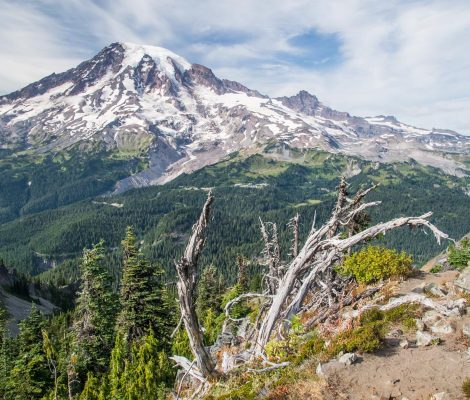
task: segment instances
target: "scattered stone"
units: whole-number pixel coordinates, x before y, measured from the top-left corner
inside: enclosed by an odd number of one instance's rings
[[[454,329],[450,323],[445,320],[441,319],[443,320],[438,320],[436,323],[431,326],[431,330],[433,333],[440,334],[450,334],[454,332]]]
[[[400,329],[394,329],[390,331],[387,336],[393,338],[398,338],[402,336],[403,335],[403,331]]]
[[[424,331],[425,330],[425,326],[424,322],[420,319],[415,319],[417,330],[422,331]]]
[[[416,334],[416,342],[417,346],[421,347],[423,346],[427,346],[431,344],[432,344],[432,342],[436,340],[436,338],[427,332],[417,331]]]
[[[430,327],[430,326],[434,325],[437,321],[441,319],[441,316],[437,311],[433,310],[429,310],[423,315],[422,320],[426,326]]]
[[[422,283],[418,286],[412,289],[411,292],[419,294],[422,294],[424,291],[425,284],[424,282]]]
[[[439,286],[434,283],[430,283],[424,286],[424,291],[431,294],[432,295],[438,297],[445,297],[447,293],[443,290],[442,286]]]
[[[354,353],[345,353],[344,355],[340,356],[338,360],[340,364],[341,363],[346,365],[350,365],[356,362],[358,358],[356,354]]]
[[[401,348],[406,349],[410,348],[409,347],[409,343],[407,339],[402,339],[404,340],[401,340],[399,344]]]
[[[338,364],[338,361],[333,359],[325,363],[318,363],[318,364],[316,368],[316,374],[319,376],[325,377],[331,369],[333,371]]]
[[[446,392],[438,392],[440,393],[436,393],[431,396],[430,400],[448,400],[449,398]]]
[[[470,292],[470,268],[466,268],[461,272],[459,276],[454,282],[454,284],[465,291]]]
[[[466,314],[467,310],[466,309],[466,299],[460,298],[461,299],[451,301],[447,303],[447,307],[450,309],[455,310],[455,314],[458,315],[462,315]]]
[[[466,323],[468,324],[464,324],[462,328],[462,331],[465,336],[470,337],[470,323]]]

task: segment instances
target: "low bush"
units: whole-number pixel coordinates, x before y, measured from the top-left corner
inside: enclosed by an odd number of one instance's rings
[[[438,273],[442,271],[443,266],[441,264],[437,264],[431,268],[430,271],[432,273]]]
[[[469,265],[470,261],[470,241],[467,239],[465,239],[456,245],[453,244],[449,246],[448,251],[448,260],[449,264],[458,269],[461,270],[465,268]]]
[[[463,382],[462,386],[462,390],[465,397],[465,398],[470,399],[470,378],[468,378]]]
[[[368,284],[392,277],[406,277],[412,272],[412,258],[404,252],[399,252],[380,246],[369,246],[346,257],[343,263],[337,267],[337,272],[346,276],[353,276],[358,283]]]

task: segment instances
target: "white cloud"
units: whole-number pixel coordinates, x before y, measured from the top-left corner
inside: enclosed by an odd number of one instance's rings
[[[31,0],[20,3],[9,0],[0,0],[0,49],[2,56],[0,67],[1,91],[9,91],[48,74],[71,66],[113,41],[132,41],[164,46],[194,61],[212,67],[219,76],[240,81],[251,87],[272,95],[289,95],[301,89],[309,90],[330,106],[359,115],[394,114],[402,120],[420,126],[449,128],[470,134],[470,50],[470,5],[467,0],[393,0],[386,2],[371,0],[289,0],[272,0],[268,2],[245,0],[133,0],[67,0]],[[299,51],[290,44],[289,39],[312,29],[324,34],[336,34],[341,43],[342,62],[334,67],[310,68],[288,62],[278,54],[295,54]],[[212,34],[216,34],[214,42],[203,40]],[[221,40],[225,34],[229,40]]]

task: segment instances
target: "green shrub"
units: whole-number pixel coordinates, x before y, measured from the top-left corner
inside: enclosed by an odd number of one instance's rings
[[[448,260],[449,264],[460,270],[461,270],[467,267],[470,261],[470,240],[465,239],[456,245],[453,244],[449,246],[448,251]]]
[[[352,352],[369,353],[374,352],[380,349],[382,345],[385,332],[384,331],[384,323],[380,321],[379,322],[375,322],[353,329],[344,332],[335,337],[332,342],[328,351],[329,355],[334,356],[341,352]]]
[[[434,273],[438,273],[442,271],[443,266],[441,264],[437,264],[429,270],[431,271],[429,272]]]
[[[412,258],[404,252],[399,253],[395,250],[391,250],[381,246],[369,246],[346,257],[343,263],[337,267],[337,272],[343,275],[349,276],[353,276],[357,282],[366,284],[382,280],[391,277],[402,277],[410,274],[412,267]]]
[[[463,382],[462,386],[462,390],[464,395],[467,399],[470,399],[470,378],[468,378]]]

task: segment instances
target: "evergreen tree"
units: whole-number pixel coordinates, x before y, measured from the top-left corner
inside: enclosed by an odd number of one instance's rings
[[[223,279],[214,266],[211,265],[204,268],[198,283],[198,296],[196,304],[196,308],[199,318],[204,319],[206,314],[209,309],[214,313],[218,315],[222,312],[221,306],[222,296],[225,290]]]
[[[121,333],[118,332],[116,336],[116,341],[111,356],[108,378],[103,386],[103,391],[107,393],[107,398],[115,400],[116,399],[120,399],[124,389],[124,381],[123,383],[124,372],[126,365],[126,361],[128,357],[128,346]]]
[[[70,370],[70,377],[74,375],[76,370],[79,376],[83,378],[85,372],[101,372],[106,370],[113,343],[116,306],[116,299],[112,289],[112,284],[110,276],[103,264],[104,253],[103,240],[89,250],[85,250],[81,267],[82,275],[81,290],[78,297],[73,330],[73,339],[72,350],[77,360],[76,364]]]
[[[82,392],[80,395],[79,400],[99,400],[100,392],[100,382],[98,378],[90,372],[88,372],[87,377],[86,383]]]
[[[8,337],[7,332],[8,313],[0,301],[0,398],[6,398],[7,392],[7,386],[9,378],[10,372],[13,366],[13,360],[16,354],[16,350],[14,346],[14,341]]]
[[[166,340],[171,332],[171,328],[174,324],[173,318],[168,305],[168,296],[161,282],[162,271],[151,264],[140,254],[136,244],[136,237],[132,228],[128,227],[122,245],[124,256],[120,295],[121,310],[117,319],[117,329],[130,346],[132,342],[141,339],[151,327],[159,337],[161,345],[167,345]]]
[[[7,398],[20,399],[40,399],[45,395],[47,390],[52,384],[51,374],[48,365],[46,355],[43,348],[43,340],[42,335],[43,319],[41,313],[33,303],[29,316],[19,324],[20,331],[18,338],[19,353],[15,361],[10,377],[8,385],[9,393]]]

